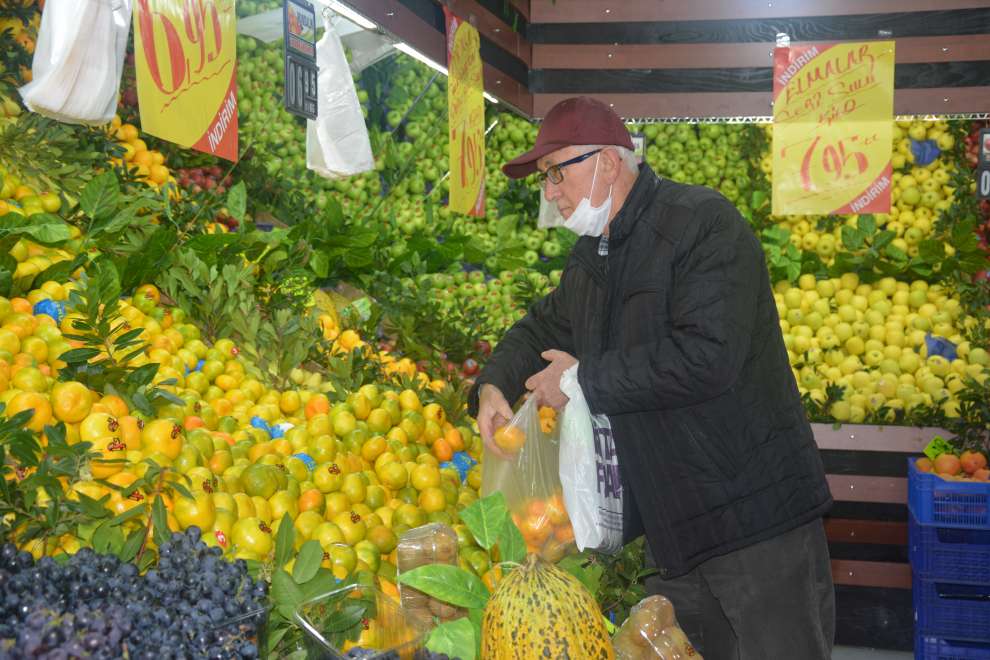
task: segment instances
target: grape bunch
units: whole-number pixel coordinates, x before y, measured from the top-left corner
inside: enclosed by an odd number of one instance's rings
[[[142,576],[134,564],[121,562],[115,557],[83,549],[61,564],[47,556],[35,563],[31,555],[5,543],[0,549],[0,660],[7,658],[254,658],[258,656],[257,635],[259,626],[263,623],[267,590],[265,583],[252,581],[242,560],[231,564],[221,558],[219,548],[209,548],[201,541],[199,528],[190,527],[183,533],[176,533],[159,548],[159,563]]]

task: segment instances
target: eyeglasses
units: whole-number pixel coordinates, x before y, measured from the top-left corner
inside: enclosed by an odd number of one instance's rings
[[[545,187],[547,180],[555,185],[559,185],[563,180],[563,174],[562,169],[567,166],[579,163],[604,150],[600,148],[565,161],[561,163],[549,166],[546,171],[537,171],[537,178],[540,186]]]

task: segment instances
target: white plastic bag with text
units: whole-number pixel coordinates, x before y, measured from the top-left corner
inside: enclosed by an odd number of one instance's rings
[[[325,21],[325,34],[317,44],[318,86],[318,115],[316,120],[307,120],[307,138],[306,145],[307,167],[326,178],[344,178],[374,169],[375,165],[365,121],[341,40],[329,21]]]
[[[578,365],[574,365],[561,376],[560,389],[570,398],[564,409],[560,425],[559,474],[563,489],[564,501],[574,529],[575,540],[579,550],[590,549],[615,555],[622,547],[623,527],[623,494],[618,462],[608,416],[591,414],[578,381]]]

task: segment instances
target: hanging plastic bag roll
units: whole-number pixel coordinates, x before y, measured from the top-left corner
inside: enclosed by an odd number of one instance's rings
[[[578,381],[578,365],[574,365],[561,376],[560,389],[569,399],[561,417],[559,471],[566,507],[572,523],[578,550],[590,549],[613,554],[622,549],[623,523],[622,489],[617,458],[609,420],[606,415],[592,415]]]
[[[317,120],[307,120],[307,132],[306,151],[308,168],[327,178],[343,178],[371,170],[375,165],[364,117],[341,41],[330,22],[324,14],[325,34],[317,44],[316,56],[319,69]]]
[[[26,106],[33,111],[63,122],[99,125],[108,123],[115,113],[118,93],[131,18],[131,0],[48,0],[43,13],[32,68],[32,81],[19,89]]]

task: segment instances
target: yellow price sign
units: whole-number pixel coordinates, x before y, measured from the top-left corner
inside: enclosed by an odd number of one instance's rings
[[[774,49],[773,213],[777,215],[883,213],[890,212],[891,163],[894,75],[894,41],[878,41],[865,43],[809,44]]]
[[[233,161],[238,157],[238,134],[236,79],[236,19],[233,0],[136,0],[134,6],[135,59],[138,97],[142,129],[161,138]]]
[[[485,217],[485,189],[484,185],[485,165],[483,79],[480,53],[480,40],[477,30],[471,25],[460,20],[445,7],[447,31],[448,87],[448,116],[450,153],[449,208],[453,211],[476,217]]]

